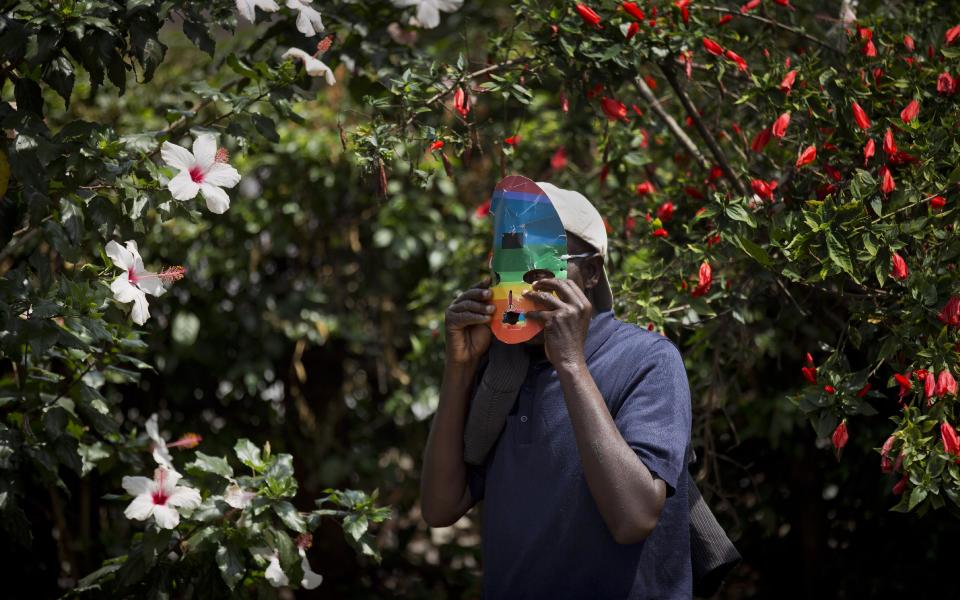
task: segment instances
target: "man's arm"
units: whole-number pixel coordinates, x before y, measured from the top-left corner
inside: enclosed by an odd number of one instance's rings
[[[650,535],[656,525],[666,497],[666,484],[653,476],[619,431],[586,365],[583,348],[592,313],[592,306],[578,286],[570,280],[543,279],[536,282],[527,296],[540,301],[548,310],[529,312],[528,317],[544,321],[544,339],[547,356],[557,371],[575,434],[579,454],[589,489],[608,528],[616,541],[622,544],[638,543]]]
[[[480,359],[488,350],[493,337],[488,324],[494,308],[488,278],[461,294],[448,308],[445,314],[446,346],[445,365],[438,406],[428,437],[421,474],[421,510],[424,520],[432,527],[450,526],[469,510],[474,503],[467,483],[467,469],[463,456],[464,427],[469,403],[469,396]]]

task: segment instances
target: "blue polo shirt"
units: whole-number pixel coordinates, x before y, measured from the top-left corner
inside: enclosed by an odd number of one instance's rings
[[[614,540],[598,510],[585,479],[572,426],[556,371],[543,357],[531,361],[525,382],[501,435],[482,467],[468,466],[468,480],[472,498],[483,501],[482,518],[483,598],[488,599],[688,599],[692,597],[688,491],[685,458],[690,438],[691,409],[688,383],[682,357],[670,339],[615,319],[608,310],[593,316],[585,344],[586,364],[607,405],[622,436],[655,477],[667,483],[667,497],[656,527],[650,536],[639,544],[621,545]]]

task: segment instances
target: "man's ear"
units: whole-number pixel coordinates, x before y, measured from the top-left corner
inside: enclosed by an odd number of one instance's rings
[[[602,257],[598,255],[589,258],[583,261],[581,268],[583,283],[586,289],[593,289],[598,285],[602,275],[603,261]]]

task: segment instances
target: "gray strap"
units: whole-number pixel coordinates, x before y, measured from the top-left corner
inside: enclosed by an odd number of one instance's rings
[[[471,402],[464,433],[464,459],[467,464],[482,465],[487,455],[494,445],[505,425],[507,417],[526,376],[529,363],[529,354],[521,344],[509,345],[494,340],[488,353],[488,364]]]
[[[696,595],[707,597],[714,595],[725,577],[741,560],[741,556],[716,519],[700,492],[693,477],[687,471],[690,512],[690,540],[691,558]]]

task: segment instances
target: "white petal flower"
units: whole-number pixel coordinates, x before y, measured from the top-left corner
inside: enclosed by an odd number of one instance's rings
[[[245,490],[236,484],[229,484],[224,494],[224,499],[227,504],[234,508],[242,509],[248,507],[257,494],[254,492]]]
[[[309,37],[315,36],[324,30],[324,26],[321,19],[321,14],[311,6],[310,0],[286,0],[286,6],[299,12],[296,23],[297,28],[300,32]]]
[[[281,58],[293,58],[302,61],[308,75],[315,77],[324,76],[326,81],[330,85],[336,84],[336,80],[332,71],[326,64],[302,50],[297,48],[291,48],[284,52]]]
[[[143,325],[149,317],[149,311],[145,293],[160,297],[166,290],[159,274],[145,270],[136,242],[131,240],[126,242],[125,248],[115,241],[110,241],[105,248],[106,253],[115,265],[125,271],[112,282],[110,287],[116,301],[123,303],[134,303],[131,315],[134,322],[139,325]]]
[[[152,516],[159,527],[172,530],[179,524],[180,518],[179,509],[191,510],[200,506],[201,500],[199,492],[193,488],[176,485],[182,476],[174,470],[159,466],[155,471],[153,480],[143,477],[123,477],[122,484],[126,492],[135,496],[124,512],[128,519],[146,520]]]
[[[440,21],[439,12],[441,11],[449,13],[457,10],[462,6],[463,0],[393,0],[393,5],[401,8],[411,6],[416,6],[417,10],[416,17],[422,27],[429,29],[437,27]]]
[[[270,584],[274,587],[279,587],[289,585],[289,580],[287,576],[283,571],[279,563],[279,554],[277,550],[271,557],[269,564],[265,571],[265,577]]]
[[[147,421],[145,425],[146,433],[153,443],[152,454],[155,461],[160,465],[173,470],[172,457],[168,449],[165,440],[159,435],[158,421],[158,417],[155,412]]]
[[[232,188],[240,181],[241,177],[238,171],[223,160],[218,150],[215,137],[211,134],[200,134],[193,142],[192,151],[167,141],[162,144],[161,156],[165,163],[178,171],[177,175],[170,179],[167,186],[173,197],[178,200],[187,200],[195,198],[198,193],[203,193],[208,209],[212,212],[221,214],[229,208],[229,197],[221,188]]]
[[[255,8],[259,8],[265,12],[273,12],[278,11],[279,7],[274,0],[236,0],[236,7],[241,16],[251,23],[255,21]]]
[[[305,549],[301,547],[297,549],[301,557],[301,567],[304,573],[303,577],[301,581],[301,586],[306,589],[313,589],[317,587],[322,583],[323,579],[322,575],[314,572],[311,568],[306,555]]]

